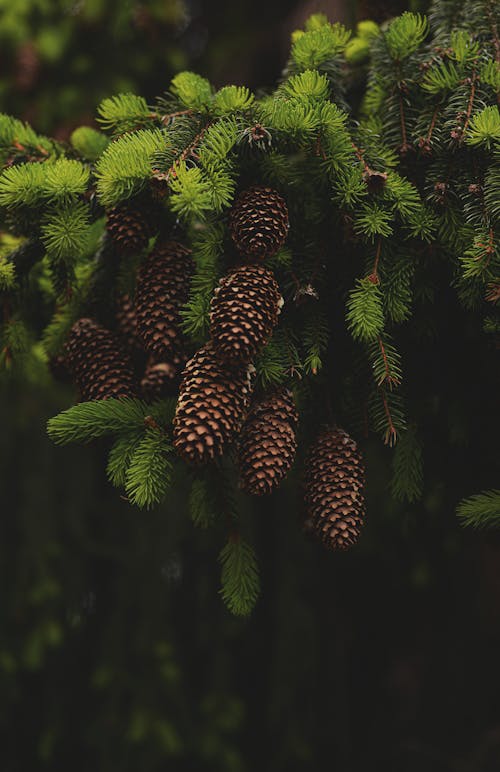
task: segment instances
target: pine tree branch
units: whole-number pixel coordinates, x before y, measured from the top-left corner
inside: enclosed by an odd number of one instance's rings
[[[492,490],[480,493],[463,500],[457,507],[457,514],[465,526],[471,525],[477,528],[490,527],[500,527],[500,490]]]
[[[474,101],[476,90],[477,75],[475,69],[473,69],[472,74],[470,80],[471,89],[467,107],[465,119],[461,135],[460,141],[462,142],[463,140],[470,121],[473,109]]]

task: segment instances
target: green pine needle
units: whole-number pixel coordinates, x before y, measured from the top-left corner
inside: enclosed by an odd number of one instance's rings
[[[144,129],[136,132],[124,135],[113,142],[105,149],[96,166],[97,190],[102,203],[106,206],[111,206],[122,200],[130,197],[140,190],[152,174],[152,162],[155,154],[161,151],[169,142],[166,133],[158,129]]]
[[[500,490],[490,490],[475,495],[461,501],[457,508],[457,514],[464,525],[478,528],[489,527],[500,527]]]
[[[82,158],[89,161],[96,161],[105,149],[109,143],[109,139],[103,134],[88,126],[81,126],[72,132],[70,139],[72,145]]]
[[[68,204],[63,204],[47,215],[44,220],[42,226],[43,242],[50,256],[58,260],[65,260],[73,262],[81,255],[85,254],[90,238],[90,215],[88,205],[83,202]]]
[[[254,608],[260,592],[260,583],[258,565],[254,551],[251,546],[239,538],[229,540],[220,553],[219,558],[222,567],[221,576],[221,594],[225,604],[231,613],[238,616],[248,616]]]
[[[407,58],[417,50],[427,36],[429,31],[429,25],[427,19],[419,14],[415,14],[406,12],[392,21],[385,35],[385,42],[388,50],[392,58],[398,61]]]
[[[126,432],[143,427],[145,417],[151,414],[152,408],[138,399],[124,398],[85,402],[73,406],[52,418],[48,422],[48,433],[51,439],[58,444],[66,444],[70,442],[87,442],[93,439],[112,433]]]
[[[340,54],[345,48],[352,34],[346,28],[339,24],[325,23],[315,29],[311,29],[298,36],[292,46],[291,57],[293,62],[300,70],[317,69]]]
[[[99,116],[98,120],[104,129],[108,130],[114,133],[123,133],[130,130],[138,128],[149,121],[152,117],[151,112],[144,98],[130,93],[122,93],[102,101],[98,109]]]
[[[422,447],[417,434],[415,426],[411,425],[406,431],[402,432],[398,443],[394,451],[393,462],[393,474],[391,484],[391,492],[395,499],[402,501],[415,502],[421,498],[423,482],[423,470]]]
[[[215,94],[213,102],[214,110],[219,115],[229,114],[238,111],[246,110],[254,103],[254,96],[247,87],[231,85],[222,88]]]
[[[137,431],[131,434],[124,435],[118,438],[109,453],[107,468],[107,476],[111,483],[116,487],[124,487],[126,483],[127,472],[131,462],[132,457],[142,437],[142,432]]]
[[[481,145],[488,149],[495,146],[495,144],[500,142],[500,113],[496,104],[485,108],[473,116],[469,125],[465,140],[470,145]]]
[[[51,164],[45,164],[44,166],[46,173],[44,184],[44,192],[49,200],[61,200],[65,201],[72,200],[79,195],[85,193],[89,180],[90,173],[88,168],[78,161],[62,158]]]
[[[16,277],[15,266],[4,257],[0,257],[0,290],[3,291],[12,290],[16,285]]]
[[[173,79],[171,85],[171,91],[187,109],[200,110],[206,108],[211,101],[212,97],[212,90],[209,81],[202,77],[190,71],[185,71],[176,75]]]
[[[188,508],[192,519],[195,526],[200,528],[205,529],[213,525],[217,519],[217,506],[211,489],[210,480],[203,478],[198,478],[193,480],[190,491]]]
[[[9,207],[22,206],[35,206],[44,198],[44,185],[46,176],[44,164],[33,163],[9,167],[5,169],[0,176],[0,205]]]
[[[349,328],[355,340],[370,342],[381,334],[384,326],[383,297],[379,284],[373,282],[370,278],[357,279],[356,287],[351,291],[347,306],[347,320]]]
[[[149,508],[162,501],[170,485],[171,480],[173,448],[167,435],[159,429],[148,428],[145,435],[138,443],[130,456],[130,463],[126,472],[125,481],[125,490],[130,502],[141,508]]]
[[[285,83],[283,89],[284,93],[293,98],[303,98],[307,100],[324,99],[328,99],[330,88],[327,77],[315,70],[307,70],[292,77]]]

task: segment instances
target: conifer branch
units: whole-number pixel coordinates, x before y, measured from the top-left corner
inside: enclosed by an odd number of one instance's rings
[[[474,68],[470,79],[470,94],[467,106],[464,124],[461,135],[461,140],[462,142],[468,127],[472,113],[473,109],[474,101],[476,90],[477,76],[476,71]]]
[[[392,447],[396,443],[397,437],[397,431],[392,417],[387,398],[386,392],[382,389],[380,389],[380,393],[384,408],[385,415],[387,420],[387,427],[384,440],[384,443]]]
[[[477,528],[490,527],[496,527],[500,526],[500,490],[492,490],[480,493],[463,500],[457,507],[457,515],[465,526],[471,525]]]
[[[219,559],[222,567],[221,578],[221,594],[225,604],[232,613],[238,616],[248,616],[253,609],[260,593],[260,582],[257,561],[252,547],[240,538],[239,534],[232,533],[224,547],[220,552]]]

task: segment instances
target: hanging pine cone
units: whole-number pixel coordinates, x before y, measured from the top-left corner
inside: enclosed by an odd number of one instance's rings
[[[66,345],[68,364],[84,401],[136,396],[136,388],[130,360],[118,339],[114,334],[91,319],[83,317],[72,326]]]
[[[305,495],[308,512],[308,518],[305,525],[306,529],[321,539],[325,545],[332,549],[346,549],[357,541],[364,516],[364,469],[361,455],[356,443],[343,429],[336,428],[323,431],[312,447],[306,464],[305,485]]]
[[[190,279],[193,268],[193,263],[190,251],[182,245],[174,241],[169,241],[155,247],[139,270],[136,293],[137,331],[145,347],[158,361],[171,361],[173,356],[180,354],[183,347],[183,340],[180,328],[180,309],[188,298]]]
[[[212,298],[210,320],[210,332],[217,354],[223,361],[247,363],[251,361],[259,350],[266,344],[277,322],[283,302],[278,285],[271,271],[261,265],[247,265],[238,268],[222,278]]]
[[[124,203],[118,205],[107,212],[107,219],[106,228],[119,253],[140,253],[147,245],[149,238],[154,235],[157,216],[157,211],[148,211],[146,204],[142,203]]]
[[[137,322],[135,306],[132,299],[127,293],[118,297],[116,304],[116,311],[115,315],[116,321],[116,331],[128,351],[132,352],[140,347],[137,331]]]
[[[276,254],[286,240],[289,226],[288,209],[285,201],[279,193],[269,187],[252,187],[242,193],[235,202],[230,212],[229,225],[231,236],[239,252],[249,260],[263,260]]]
[[[135,376],[139,381],[143,376],[148,359],[149,358],[137,333],[137,317],[134,303],[128,293],[118,297],[116,302],[115,317],[115,324],[114,328],[121,342],[131,359]]]
[[[180,386],[179,395],[174,423],[174,445],[178,452],[187,462],[196,464],[205,463],[221,455],[226,445],[231,442],[239,430],[243,420],[252,386],[252,368],[244,366],[234,370],[225,369],[215,355],[213,345],[210,341],[202,347],[186,365]]]
[[[146,401],[151,402],[172,395],[175,391],[179,375],[185,362],[185,358],[177,355],[172,362],[159,362],[150,361],[147,366],[141,381],[141,392],[143,397]]]
[[[293,463],[297,446],[295,433],[298,417],[291,392],[286,389],[280,389],[270,393],[253,405],[241,430],[238,443],[238,462],[241,486],[246,492],[256,495],[268,494],[279,485],[290,469]]]

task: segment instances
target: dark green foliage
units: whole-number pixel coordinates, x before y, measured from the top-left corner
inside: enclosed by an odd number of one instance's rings
[[[465,525],[471,525],[478,528],[487,527],[500,527],[500,490],[491,490],[475,495],[463,500],[459,505],[456,512]]]
[[[422,448],[414,426],[409,426],[407,430],[403,433],[394,451],[393,464],[393,475],[391,485],[391,491],[396,499],[411,502],[421,499],[423,483]]]
[[[255,606],[260,590],[260,585],[257,561],[252,547],[238,537],[230,539],[221,551],[219,558],[221,565],[221,594],[230,611],[239,616],[248,616]]]

